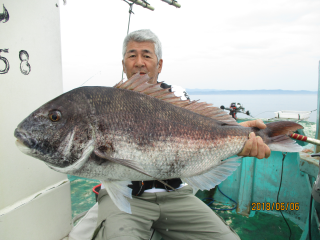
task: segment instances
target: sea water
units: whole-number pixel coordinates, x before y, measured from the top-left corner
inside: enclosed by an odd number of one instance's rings
[[[274,112],[283,110],[306,111],[311,111],[317,109],[317,94],[246,94],[217,94],[213,95],[190,95],[190,100],[198,100],[207,102],[212,104],[217,107],[223,105],[226,107],[230,107],[230,104],[233,102],[241,103],[245,110],[250,112],[250,115],[256,118],[274,118],[275,116]],[[316,122],[317,115],[317,111],[313,111],[310,116],[309,121],[312,122]],[[247,118],[248,116],[239,112],[237,115],[238,118]]]

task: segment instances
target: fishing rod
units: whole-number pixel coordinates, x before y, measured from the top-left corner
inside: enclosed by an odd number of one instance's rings
[[[87,82],[94,77],[99,73],[101,74],[101,71],[98,71],[97,73],[92,76],[80,85],[80,88],[82,86]]]
[[[320,140],[312,138],[302,135],[294,133],[289,136],[289,137],[293,138],[293,139],[302,141],[310,143],[315,145],[320,146]]]

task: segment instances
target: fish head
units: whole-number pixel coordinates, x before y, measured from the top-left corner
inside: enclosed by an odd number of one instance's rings
[[[82,93],[76,90],[61,95],[45,104],[33,112],[20,123],[15,130],[14,135],[17,139],[16,144],[21,151],[26,154],[41,160],[45,162],[49,165],[61,168],[67,167],[76,163],[82,157],[84,152],[88,146],[88,144],[92,144],[93,140],[93,132],[90,126],[89,114],[87,110],[88,102],[86,98],[82,96],[78,96]]]

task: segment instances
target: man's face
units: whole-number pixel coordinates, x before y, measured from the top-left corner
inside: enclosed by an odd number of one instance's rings
[[[150,83],[156,83],[157,81],[158,74],[161,72],[163,60],[161,59],[158,61],[154,48],[154,43],[150,42],[140,42],[130,41],[127,46],[127,49],[124,58],[122,62],[123,66],[123,70],[126,74],[128,79],[136,73],[140,71],[140,76],[148,73],[149,77],[153,78]]]

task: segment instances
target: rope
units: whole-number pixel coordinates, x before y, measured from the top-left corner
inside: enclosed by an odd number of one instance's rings
[[[280,182],[279,188],[277,196],[277,203],[279,203],[279,201],[278,200],[281,187],[282,183],[283,170],[284,160],[287,154],[288,153],[281,153],[283,154],[282,163],[281,173]],[[290,232],[289,240],[291,239],[291,235],[292,235],[291,229],[281,210],[281,209],[280,207],[280,212],[288,227]]]
[[[131,17],[131,13],[135,14],[134,13],[132,10],[133,4],[134,3],[130,4],[128,5],[130,5],[129,10],[129,17],[127,31],[127,35],[128,35],[130,24]]]
[[[215,200],[211,198],[206,198],[202,199],[202,201],[207,200],[212,200],[211,202],[207,204],[209,207],[214,210],[225,211],[233,210],[237,208],[237,202],[229,197],[223,193],[219,187],[218,185],[217,187],[218,189],[221,193],[222,194],[230,200],[236,204],[236,206],[230,209],[219,209],[211,207],[209,205],[213,204]]]
[[[125,2],[129,4],[129,17],[127,30],[127,34],[128,36],[129,30],[131,17],[131,13],[135,14],[134,13],[133,10],[132,12],[133,4],[136,3],[137,0],[132,2],[133,3],[126,2],[128,1],[124,0]],[[122,69],[122,75],[121,79],[123,79],[123,73],[124,73]]]
[[[310,203],[309,212],[308,220],[309,220],[308,228],[308,232],[309,240],[312,240],[311,235],[311,228],[312,216],[311,218],[312,214],[312,201],[313,197],[311,193]]]
[[[265,111],[263,112],[262,112],[258,114],[255,116],[253,117],[255,118],[259,115],[263,113],[270,112],[276,112],[274,111]]]

